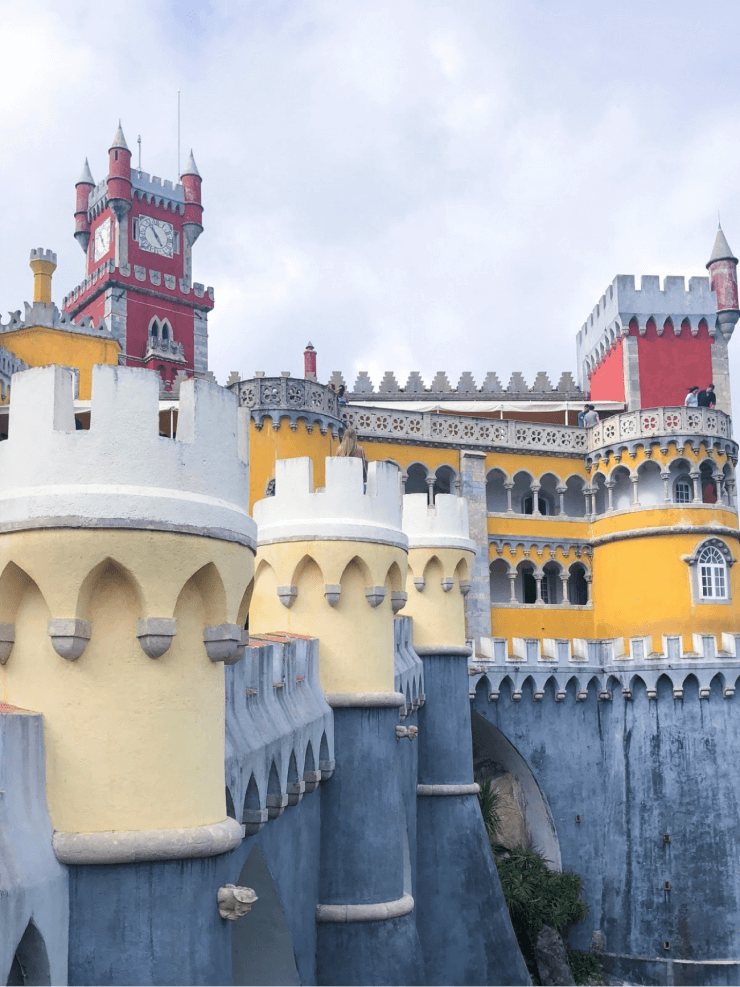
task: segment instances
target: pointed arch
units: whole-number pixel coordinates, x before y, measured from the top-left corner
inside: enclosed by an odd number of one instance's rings
[[[290,581],[290,585],[297,586],[302,579],[316,582],[322,585],[325,581],[321,567],[314,557],[307,553],[302,556],[295,566],[292,573]]]
[[[426,562],[422,575],[427,584],[437,583],[444,577],[444,572],[442,564],[437,555],[432,555]]]
[[[225,793],[226,813],[227,817],[236,819],[236,815],[233,800],[230,789],[227,785],[225,788]]]
[[[29,591],[37,594],[46,603],[38,585],[28,573],[10,560],[0,575],[0,622],[7,623],[14,623],[20,604]]]
[[[307,743],[304,759],[303,773],[316,771],[316,767],[312,743],[310,738]]]
[[[371,583],[371,575],[370,570],[366,562],[360,556],[356,555],[346,563],[341,575],[339,582],[343,587],[347,580],[352,578],[352,576],[355,572],[359,572],[360,577],[363,586],[369,586]]]
[[[111,557],[107,557],[89,571],[79,589],[76,607],[76,614],[79,619],[90,620],[94,599],[101,591],[105,584],[115,580],[119,580],[128,585],[136,600],[137,610],[136,617],[143,616],[143,600],[144,596],[141,586],[131,570]]]
[[[236,881],[237,886],[246,886],[252,888],[258,896],[258,906],[232,923],[232,939],[233,985],[297,985],[301,983],[290,933],[285,917],[278,890],[261,849],[254,846]]]
[[[386,575],[385,583],[389,585],[392,592],[399,592],[403,590],[403,581],[400,568],[395,560],[389,568]]]
[[[243,804],[242,822],[247,821],[245,813],[249,811],[254,812],[263,808],[259,790],[254,774],[252,772],[247,788]]]
[[[16,949],[6,983],[10,985],[51,985],[51,978],[49,958],[43,937],[31,918]]]
[[[209,562],[194,573],[186,582],[179,592],[175,610],[178,609],[181,599],[188,592],[195,592],[200,598],[202,602],[206,624],[221,624],[228,620],[226,591],[221,575],[217,567],[213,562]]]

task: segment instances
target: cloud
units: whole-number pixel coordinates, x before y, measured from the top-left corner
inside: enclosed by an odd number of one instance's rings
[[[444,368],[452,381],[469,369],[480,383],[489,369],[505,381],[515,369],[531,380],[543,368],[556,380],[563,369],[575,370],[575,333],[616,273],[703,274],[719,207],[730,243],[740,244],[740,211],[734,174],[740,131],[725,42],[740,18],[733,3],[717,3],[713,20],[699,4],[675,3],[668,18],[660,5],[563,3],[412,0],[268,2],[148,5],[135,0],[124,18],[100,4],[68,3],[61,8],[43,1],[31,9],[9,3],[0,15],[10,81],[0,98],[4,153],[0,171],[6,196],[0,239],[0,302],[17,309],[31,290],[26,258],[31,246],[53,247],[60,258],[54,289],[59,300],[83,275],[82,255],[72,238],[73,187],[86,155],[98,180],[105,172],[107,146],[120,115],[131,148],[141,133],[145,170],[173,179],[176,168],[176,89],[182,89],[183,156],[192,144],[204,180],[205,230],[194,251],[194,275],[217,290],[210,339],[213,368],[222,380],[231,369],[298,372],[309,338],[319,351],[319,373],[394,370],[399,381],[416,368],[427,378]]]

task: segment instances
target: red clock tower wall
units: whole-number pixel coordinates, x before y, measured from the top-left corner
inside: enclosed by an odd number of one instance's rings
[[[120,124],[109,151],[108,176],[96,186],[87,163],[76,187],[75,236],[86,254],[86,279],[64,299],[64,310],[76,319],[87,314],[103,319],[122,347],[122,360],[128,365],[157,369],[167,383],[179,373],[202,374],[208,370],[207,317],[214,304],[213,289],[192,282],[192,247],[202,230],[201,178],[191,152],[179,185],[131,167],[131,157]]]

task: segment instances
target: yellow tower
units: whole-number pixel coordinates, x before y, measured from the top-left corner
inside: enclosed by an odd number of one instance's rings
[[[370,463],[366,494],[363,490],[362,463],[358,458],[327,458],[325,462],[326,487],[313,491],[313,462],[307,458],[277,461],[275,494],[254,505],[254,516],[259,528],[259,550],[253,600],[250,615],[250,631],[259,632],[279,631],[316,636],[320,639],[321,679],[325,693],[394,693],[394,608],[402,607],[407,560],[407,540],[401,529],[401,510],[398,469],[386,463]]]
[[[469,537],[467,502],[453,495],[438,495],[433,506],[428,506],[427,494],[410,494],[403,497],[403,529],[409,538],[408,601],[403,611],[414,618],[414,645],[423,647],[462,646],[465,642],[465,623],[464,598],[470,588],[470,570],[476,549]]]
[[[232,394],[203,380],[188,381],[182,385],[177,439],[158,435],[158,376],[148,371],[99,366],[94,369],[90,431],[75,431],[71,372],[55,366],[30,370],[13,377],[9,438],[0,445],[0,700],[43,713],[46,727],[47,785],[56,854],[65,863],[95,863],[211,855],[234,847],[241,838],[241,827],[226,815],[224,788],[224,663],[240,659],[256,545],[256,527],[248,515],[247,423]]]

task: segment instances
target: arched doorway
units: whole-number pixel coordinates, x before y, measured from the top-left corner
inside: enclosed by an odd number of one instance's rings
[[[562,866],[558,836],[550,809],[527,762],[500,730],[475,711],[471,711],[475,776],[490,777],[499,792],[499,813],[506,831],[505,845],[530,845],[549,861],[551,869],[560,871]]]
[[[262,985],[266,987],[273,985],[285,985],[289,987],[300,984],[290,933],[283,912],[275,884],[259,847],[254,846],[239,876],[237,885],[251,887],[259,897],[250,912],[234,921],[232,935],[233,985]]]
[[[51,985],[49,960],[44,941],[42,936],[33,922],[29,921],[16,950],[11,966],[7,981],[8,987],[24,987],[24,985]]]

